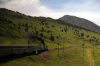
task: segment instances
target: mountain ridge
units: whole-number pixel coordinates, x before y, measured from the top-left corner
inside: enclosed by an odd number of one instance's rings
[[[92,31],[99,32],[100,34],[100,26],[97,25],[91,21],[90,21],[86,19],[74,16],[66,15],[62,16],[64,17],[59,18],[59,20],[63,21],[63,22],[71,24],[75,26],[81,27]]]

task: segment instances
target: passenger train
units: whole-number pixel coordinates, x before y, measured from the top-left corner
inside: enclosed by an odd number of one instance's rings
[[[48,47],[45,45],[39,46],[35,46],[27,44],[9,44],[11,45],[5,44],[0,44],[0,57],[3,57],[13,55],[17,55],[25,53],[29,53],[36,52],[37,55],[38,53],[38,51],[44,51],[48,50]]]

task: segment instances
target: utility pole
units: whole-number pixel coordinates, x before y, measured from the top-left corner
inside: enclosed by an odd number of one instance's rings
[[[84,48],[85,44],[82,44],[83,50],[83,63],[84,61]]]
[[[64,42],[65,38],[63,38],[63,54],[64,52]]]
[[[94,43],[93,45],[93,57],[94,55]]]
[[[59,56],[59,42],[58,44],[58,58]]]

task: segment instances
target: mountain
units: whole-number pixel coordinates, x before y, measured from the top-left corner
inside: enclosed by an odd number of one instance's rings
[[[83,18],[81,18],[74,16],[66,15],[58,19],[65,22],[66,23],[72,24],[72,25],[80,27],[91,30],[97,32],[99,32],[100,34],[100,26],[97,25],[90,21]]]

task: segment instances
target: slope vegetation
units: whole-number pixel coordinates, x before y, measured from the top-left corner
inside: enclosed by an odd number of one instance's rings
[[[27,44],[27,40],[26,35],[29,33],[37,34],[37,35],[42,37],[45,41],[47,44],[54,43],[52,44],[57,44],[61,46],[64,43],[68,44],[67,45],[71,44],[78,45],[82,45],[83,43],[90,44],[91,42],[93,43],[97,43],[97,45],[100,41],[99,33],[94,33],[96,32],[91,31],[78,27],[76,27],[66,23],[59,20],[55,20],[48,17],[33,17],[22,14],[18,12],[12,11],[4,8],[0,8],[0,43],[3,44]]]

